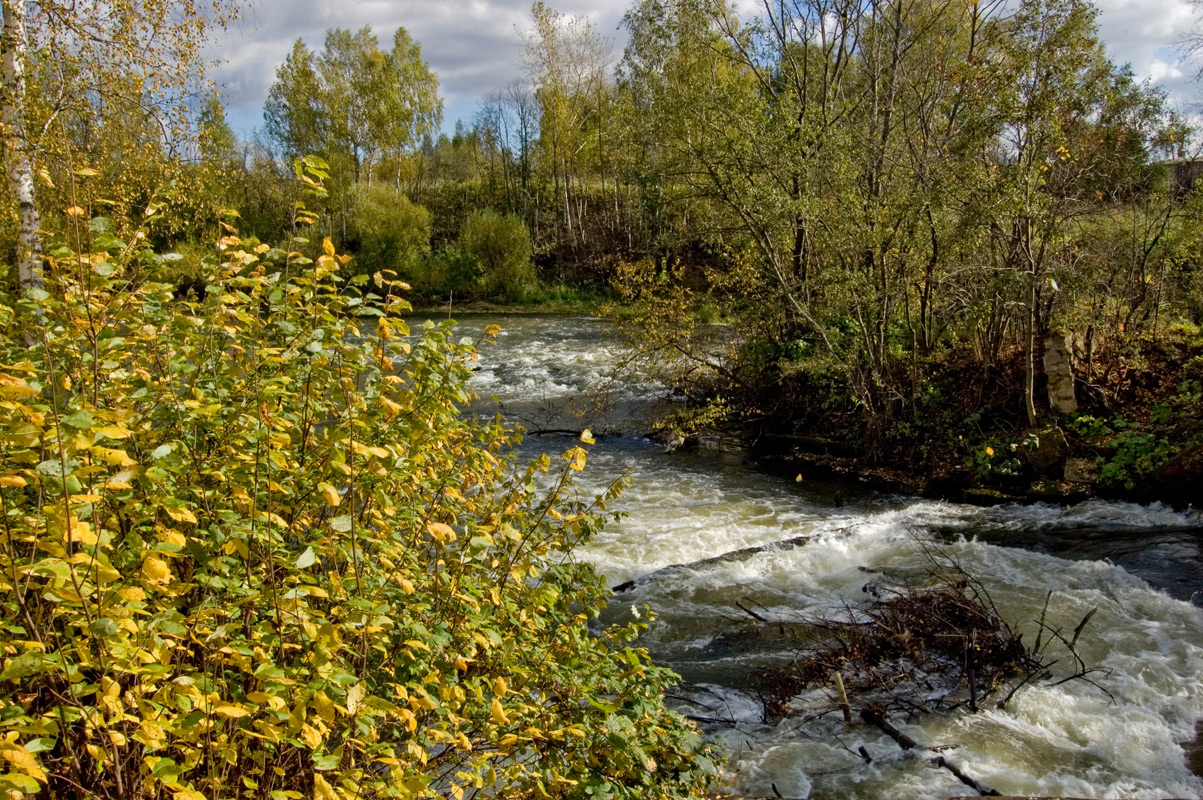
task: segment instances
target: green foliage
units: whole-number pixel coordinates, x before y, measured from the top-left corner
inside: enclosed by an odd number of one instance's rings
[[[1110,443],[1111,452],[1102,462],[1099,472],[1102,483],[1132,489],[1139,482],[1147,479],[1175,453],[1176,449],[1167,441],[1151,433],[1131,430],[1119,431]]]
[[[523,470],[508,456],[515,436],[498,420],[482,423],[460,414],[476,346],[433,322],[410,336],[396,282],[380,277],[381,307],[362,302],[367,277],[340,278],[341,258],[327,240],[316,259],[226,235],[203,264],[206,291],[188,300],[155,279],[172,259],[149,248],[140,234],[121,240],[95,219],[50,248],[53,281],[17,300],[0,301],[0,653],[0,790],[14,798],[41,793],[116,798],[298,798],[462,797],[480,790],[505,798],[698,797],[715,768],[690,726],[663,706],[662,690],[676,678],[629,644],[638,626],[589,633],[607,594],[596,574],[563,554],[597,529],[617,486],[595,498],[579,497],[569,480],[586,462],[584,447],[572,447],[557,468],[546,455]],[[308,181],[315,186],[322,170],[311,160]]]
[[[393,270],[407,280],[413,280],[417,269],[428,252],[431,232],[431,214],[423,207],[412,203],[405,195],[389,185],[375,183],[370,185],[361,184],[354,187],[352,213],[348,223],[349,238],[357,245],[353,267],[358,273],[373,274],[380,270]]]
[[[1014,443],[1001,444],[994,442],[988,443],[977,443],[972,446],[966,459],[966,464],[974,473],[978,479],[985,479],[995,476],[1014,476],[1022,469],[1022,464],[1017,454],[1018,446]]]
[[[369,26],[354,32],[338,28],[327,30],[323,50],[315,55],[300,39],[278,70],[265,105],[266,134],[290,156],[321,152],[348,183],[369,177],[375,168],[394,176],[400,173],[404,152],[437,129],[442,117],[442,101],[438,94],[438,79],[423,60],[420,49],[404,28],[397,28],[391,50],[383,52]]]
[[[486,295],[500,299],[520,300],[535,288],[536,280],[532,259],[532,246],[530,234],[520,217],[513,214],[502,214],[490,209],[472,212],[466,220],[459,239],[460,249],[475,260],[479,269],[479,282]]]

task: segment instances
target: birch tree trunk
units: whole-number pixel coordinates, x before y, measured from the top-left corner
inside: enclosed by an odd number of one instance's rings
[[[24,0],[2,0],[3,28],[0,46],[3,51],[3,62],[0,71],[0,121],[2,125],[4,146],[7,157],[6,173],[18,206],[19,226],[17,262],[19,287],[24,290],[42,287],[41,243],[38,235],[39,219],[35,199],[34,170],[31,148],[24,124],[24,114],[26,91],[25,67],[27,43],[26,24],[26,5]]]

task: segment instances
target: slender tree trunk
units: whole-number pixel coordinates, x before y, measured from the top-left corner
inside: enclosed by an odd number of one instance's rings
[[[1025,346],[1025,373],[1024,394],[1025,408],[1029,426],[1034,428],[1037,423],[1037,414],[1035,404],[1035,359],[1037,319],[1035,282],[1037,281],[1033,272],[1029,279],[1029,288],[1027,302],[1026,337]]]
[[[38,213],[35,201],[34,169],[30,145],[24,125],[24,113],[26,89],[25,64],[27,43],[26,22],[27,9],[24,0],[3,0],[3,28],[0,46],[3,50],[2,85],[0,108],[4,146],[7,156],[7,175],[18,206],[19,225],[17,261],[19,286],[23,290],[43,287]]]

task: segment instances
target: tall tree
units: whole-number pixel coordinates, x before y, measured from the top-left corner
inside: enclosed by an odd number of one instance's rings
[[[551,173],[555,194],[562,199],[564,225],[571,239],[580,233],[583,210],[579,206],[574,210],[574,186],[586,164],[583,153],[590,144],[588,136],[591,126],[596,132],[603,123],[607,72],[610,60],[609,43],[599,35],[588,18],[564,16],[538,0],[532,6],[532,25],[526,39],[524,65],[528,78],[535,87],[541,114],[539,129],[543,158]],[[598,173],[602,171],[600,151],[595,157]]]
[[[386,157],[394,160],[394,177],[399,185],[403,157],[423,136],[435,132],[442,118],[442,102],[438,95],[438,79],[422,59],[420,47],[402,27],[396,31],[392,51],[384,53],[370,27],[353,32],[338,28],[327,31],[323,50],[315,56],[300,39],[278,70],[264,109],[267,133],[289,158],[318,152],[345,174],[345,183],[371,179]]]

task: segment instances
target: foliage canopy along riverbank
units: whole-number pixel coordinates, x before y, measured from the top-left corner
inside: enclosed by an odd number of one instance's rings
[[[149,232],[157,248],[178,252],[171,280],[194,291],[203,287],[200,255],[221,233],[220,210],[237,210],[242,235],[280,242],[297,222],[291,158],[315,152],[330,165],[329,195],[316,203],[320,231],[353,256],[352,273],[394,268],[426,307],[478,302],[580,308],[608,302],[634,324],[636,345],[682,364],[677,382],[704,403],[673,432],[683,438],[717,421],[741,421],[753,441],[802,442],[800,462],[851,452],[851,470],[888,469],[917,477],[919,491],[958,496],[977,485],[1007,494],[1069,499],[1093,492],[1187,499],[1198,488],[1202,297],[1196,149],[1187,121],[1168,111],[1163,94],[1107,59],[1091,4],[1057,0],[997,3],[798,0],[746,18],[716,0],[640,0],[628,10],[622,58],[589,23],[536,2],[527,34],[523,79],[488,95],[475,119],[442,136],[438,79],[404,29],[385,46],[372,30],[331,30],[319,50],[298,42],[277,73],[266,108],[264,141],[238,142],[214,98],[165,145],[140,121],[138,107],[94,109],[25,103],[25,130],[38,156],[37,206],[49,229],[60,229],[72,213],[110,218],[118,236],[132,231],[153,186],[174,179],[171,221]],[[53,88],[43,65],[58,41],[31,39],[28,98]],[[125,167],[128,139],[148,153],[137,176]],[[1054,440],[1068,452],[1030,460],[1032,445]],[[20,238],[12,216],[3,237],[15,251]],[[733,336],[712,336],[712,322],[729,322]],[[1049,369],[1050,350],[1065,354]]]
[[[525,79],[490,94],[475,121],[443,136],[437,78],[404,28],[383,48],[374,32],[332,29],[317,53],[299,41],[274,77],[262,143],[234,137],[215,92],[191,115],[188,100],[204,91],[202,45],[238,7],[133,1],[65,6],[5,0],[0,93],[8,214],[0,216],[5,285],[0,304],[0,622],[4,629],[0,788],[11,793],[123,797],[500,795],[518,797],[686,797],[703,790],[715,766],[690,726],[662,704],[671,676],[630,645],[636,627],[589,633],[607,593],[587,566],[554,556],[597,529],[614,494],[579,499],[569,482],[586,452],[572,447],[548,491],[538,490],[548,459],[522,470],[507,458],[514,431],[460,416],[473,348],[437,325],[411,340],[399,315],[408,302],[613,303],[646,356],[678,366],[674,379],[694,403],[668,426],[682,441],[711,426],[738,423],[753,442],[844,457],[857,468],[905,470],[928,483],[1069,498],[1088,491],[1196,498],[1203,467],[1203,252],[1192,131],[1166,109],[1164,96],[1106,58],[1090,3],[1062,0],[962,2],[794,0],[745,19],[720,0],[637,0],[624,18],[629,42],[619,60],[589,22],[534,3],[524,57]]]
[[[1,453],[0,625],[5,639],[0,685],[0,789],[10,796],[322,798],[467,796],[664,798],[694,796],[716,771],[709,752],[688,723],[664,707],[663,690],[676,679],[631,644],[641,625],[590,629],[609,593],[589,566],[564,556],[601,525],[620,485],[594,497],[576,493],[570,478],[584,467],[589,437],[554,463],[546,455],[525,467],[513,463],[514,430],[460,414],[477,345],[432,322],[411,337],[403,319],[403,285],[381,273],[373,279],[378,302],[364,300],[368,277],[341,278],[346,261],[327,239],[316,259],[228,234],[206,264],[203,296],[185,299],[157,279],[171,263],[146,242],[166,206],[152,201],[142,228],[124,241],[100,217],[72,225],[67,241],[48,240],[45,286],[0,302],[0,449]],[[304,175],[317,190],[324,171],[311,159]]]

